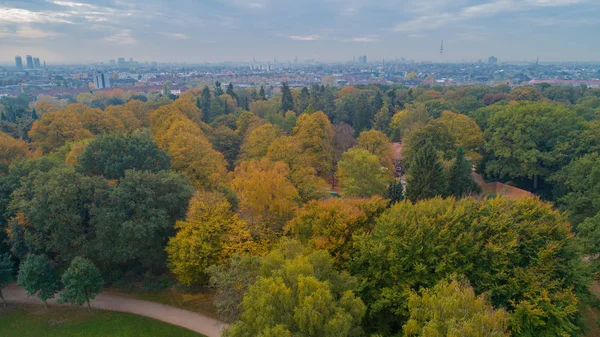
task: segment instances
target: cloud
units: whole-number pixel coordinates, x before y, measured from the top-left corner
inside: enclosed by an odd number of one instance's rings
[[[135,44],[138,42],[131,35],[131,31],[129,30],[125,30],[123,31],[115,34],[104,38],[104,40],[110,42],[123,45]]]
[[[320,36],[316,34],[314,35],[302,36],[298,36],[294,35],[288,37],[291,39],[297,41],[315,41],[320,39]]]
[[[62,23],[69,24],[74,23],[66,18],[70,16],[64,13],[45,11],[36,12],[25,9],[17,8],[0,7],[0,23]]]
[[[169,38],[180,40],[186,40],[191,38],[187,35],[182,33],[174,33],[164,32],[160,32],[160,34]]]
[[[370,36],[360,37],[356,37],[344,40],[344,41],[348,42],[365,43],[375,42],[378,41],[378,36],[376,35],[368,35]]]
[[[260,9],[265,8],[267,4],[267,0],[230,0],[230,3],[234,5],[234,6],[251,9]]]

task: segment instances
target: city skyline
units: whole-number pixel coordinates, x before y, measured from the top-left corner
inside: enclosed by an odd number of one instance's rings
[[[404,58],[418,61],[449,62],[484,60],[493,55],[503,62],[541,59],[545,62],[574,61],[600,61],[600,51],[592,41],[600,31],[600,4],[590,0],[490,0],[485,1],[411,0],[399,4],[395,1],[385,0],[374,3],[362,0],[333,0],[296,2],[285,0],[213,0],[200,3],[190,1],[174,4],[159,0],[140,1],[102,0],[80,0],[76,1],[46,0],[19,1],[7,0],[0,7],[0,64],[14,64],[15,55],[36,55],[52,64],[105,62],[122,57],[146,61],[194,63],[231,61],[240,62],[256,58],[267,62],[275,57],[283,62],[292,60],[351,61],[354,56],[367,55],[369,60]],[[440,42],[444,39],[444,53],[440,54]]]

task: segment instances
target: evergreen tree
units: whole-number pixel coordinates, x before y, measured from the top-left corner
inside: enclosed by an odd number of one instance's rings
[[[225,92],[233,98],[237,100],[237,95],[235,94],[233,84],[230,82]]]
[[[282,93],[281,104],[281,110],[285,112],[294,110],[294,102],[292,94],[290,89],[287,83],[283,82],[281,89]]]
[[[407,198],[414,202],[419,200],[432,198],[437,196],[441,196],[445,195],[445,190],[444,173],[442,165],[438,157],[438,153],[430,142],[426,142],[425,145],[418,150],[408,171],[407,184]]]
[[[310,103],[310,95],[309,91],[307,87],[303,87],[300,93],[297,98],[296,103],[296,112],[301,113],[306,110]]]
[[[265,100],[267,99],[265,91],[264,86],[261,86],[259,93],[258,101],[259,100]]]
[[[389,204],[392,205],[403,200],[404,198],[404,193],[402,183],[398,180],[394,179],[388,186],[388,188],[385,197],[390,200]]]
[[[104,281],[100,272],[90,260],[79,257],[75,257],[70,266],[65,272],[62,277],[62,281],[65,287],[64,291],[59,296],[59,303],[67,303],[82,306],[85,302],[91,309],[90,301],[103,290]]]
[[[215,84],[215,97],[218,97],[224,94],[224,93],[221,87],[221,83],[218,81],[216,81]]]
[[[371,101],[371,114],[374,115],[383,108],[383,102],[384,104],[381,93],[379,90],[376,93],[376,94]]]
[[[471,165],[465,157],[464,150],[462,147],[458,147],[457,153],[455,161],[450,169],[448,180],[448,192],[458,198],[474,193],[477,193],[481,191],[479,187],[473,179]]]
[[[2,299],[4,305],[6,308],[7,304],[2,293],[2,288],[6,287],[10,283],[14,281],[14,263],[11,258],[11,255],[7,253],[0,255],[0,299]]]
[[[55,294],[58,290],[58,280],[50,260],[44,255],[30,255],[21,264],[19,272],[17,284],[25,289],[28,296],[36,296],[44,302],[47,308],[47,300],[54,297]]]
[[[210,89],[206,85],[203,90],[199,99],[200,106],[199,107],[202,111],[202,115],[204,123],[210,120],[212,120],[213,115],[211,111],[211,94]]]

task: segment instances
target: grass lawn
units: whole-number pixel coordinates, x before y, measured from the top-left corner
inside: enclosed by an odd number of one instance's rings
[[[52,307],[48,309],[42,306],[11,305],[5,309],[0,306],[0,336],[5,337],[131,337],[162,337],[166,336],[175,337],[202,337],[202,335],[188,330],[155,320],[130,314],[97,310],[88,311],[81,308],[59,307]]]
[[[117,289],[110,289],[108,292],[115,295],[134,298],[142,300],[150,301],[168,305],[186,310],[203,314],[209,317],[219,319],[213,301],[213,295],[210,293],[188,293],[173,289],[168,289],[160,291],[127,290]]]

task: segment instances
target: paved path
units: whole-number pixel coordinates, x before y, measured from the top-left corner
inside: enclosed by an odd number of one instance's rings
[[[130,313],[151,318],[189,329],[210,337],[220,337],[221,330],[227,326],[225,323],[201,314],[153,302],[140,300],[103,293],[97,296],[96,299],[91,302],[92,308]],[[43,304],[40,300],[35,297],[27,297],[24,289],[12,284],[2,290],[4,296],[9,305],[12,303],[35,304]],[[55,304],[55,300],[48,300],[49,304]]]

